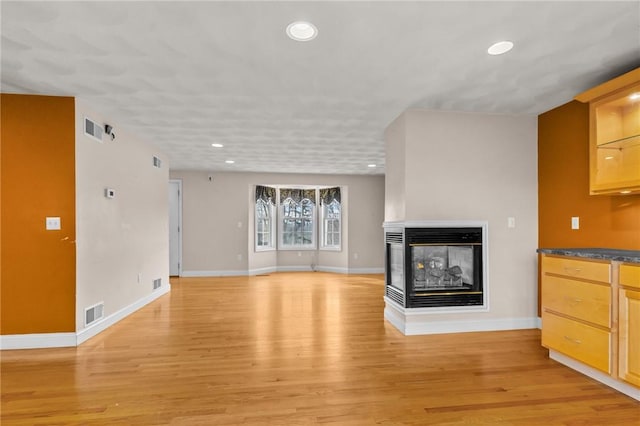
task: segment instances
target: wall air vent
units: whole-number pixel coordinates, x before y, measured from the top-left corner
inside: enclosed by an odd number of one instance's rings
[[[84,122],[84,130],[85,134],[94,139],[100,142],[103,142],[102,138],[103,136],[103,127],[99,124],[95,122],[90,119],[85,117]]]
[[[104,312],[104,301],[97,304],[84,309],[85,310],[85,326],[88,326],[98,320],[103,318]]]
[[[157,168],[161,168],[161,159],[155,156],[153,158],[153,166]]]
[[[153,290],[155,290],[161,287],[162,283],[161,277],[153,280]]]

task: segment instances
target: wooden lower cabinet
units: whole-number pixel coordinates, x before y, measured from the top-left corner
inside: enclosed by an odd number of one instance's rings
[[[556,255],[542,254],[541,262],[542,345],[607,375],[612,383],[619,383],[630,388],[640,388],[640,264],[578,258]],[[640,395],[640,391],[636,389],[631,393]]]
[[[608,374],[613,372],[611,358],[612,341],[611,324],[612,310],[611,267],[610,262],[593,261],[545,255],[542,259],[542,345],[552,349]]]
[[[619,313],[619,347],[618,374],[620,378],[636,386],[640,387],[640,266],[636,265],[622,264],[620,268]]]

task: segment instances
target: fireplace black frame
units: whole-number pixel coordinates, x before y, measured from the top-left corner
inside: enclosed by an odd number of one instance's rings
[[[457,226],[435,227],[427,226],[425,227],[407,227],[385,229],[385,295],[395,303],[406,308],[416,308],[481,307],[485,305],[485,274],[484,267],[486,230],[484,226]],[[425,288],[417,288],[415,279],[416,269],[415,260],[412,252],[413,248],[422,246],[447,246],[460,246],[472,253],[472,276],[463,283],[461,278],[458,285]]]

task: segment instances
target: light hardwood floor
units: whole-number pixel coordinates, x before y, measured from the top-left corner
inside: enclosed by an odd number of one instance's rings
[[[381,275],[350,276],[319,273],[283,273],[252,277],[173,279],[171,292],[76,348],[2,351],[2,425],[136,425],[159,424],[184,425],[300,425],[323,424],[346,425],[640,425],[640,403],[551,360],[540,344],[539,330],[419,336],[404,336],[383,319],[383,281]]]

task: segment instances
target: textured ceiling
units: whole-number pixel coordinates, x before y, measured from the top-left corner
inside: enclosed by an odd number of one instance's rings
[[[450,2],[310,2],[204,2],[18,2],[2,1],[2,92],[75,96],[84,100],[119,126],[151,143],[169,156],[171,168],[178,169],[375,174],[384,173],[383,130],[401,112],[410,107],[511,114],[538,114],[571,100],[577,93],[640,65],[640,1],[612,2]],[[312,21],[320,31],[315,41],[300,43],[288,39],[283,31],[290,22],[303,19]],[[490,43],[505,39],[515,41],[514,50],[496,58],[485,54]],[[211,143],[224,143],[223,149],[210,148]],[[224,164],[225,159],[235,159],[235,165]]]

